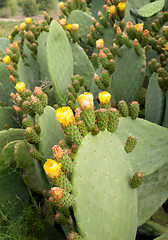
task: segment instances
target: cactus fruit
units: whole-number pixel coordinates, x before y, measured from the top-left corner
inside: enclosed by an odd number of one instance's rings
[[[143,175],[141,172],[136,172],[138,173],[135,173],[131,180],[131,187],[133,188],[137,188],[142,184],[144,176]]]

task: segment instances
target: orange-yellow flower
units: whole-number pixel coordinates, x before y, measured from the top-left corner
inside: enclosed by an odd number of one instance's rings
[[[63,196],[64,190],[58,187],[52,187],[51,189],[52,195],[56,201],[61,199]]]
[[[126,3],[124,2],[119,2],[118,5],[119,10],[121,11],[125,11],[126,5]]]
[[[11,36],[9,34],[8,39],[11,40]]]
[[[93,97],[94,96],[90,93],[86,92],[83,94],[82,94],[78,97],[78,101],[82,110],[89,110],[94,108]]]
[[[137,32],[140,33],[143,31],[143,23],[139,23],[134,26],[135,27]]]
[[[64,6],[64,3],[62,2],[61,1],[58,5],[60,8],[61,10]]]
[[[38,96],[42,94],[43,94],[43,92],[41,88],[42,87],[35,87],[34,90],[35,95]]]
[[[57,119],[63,127],[68,127],[66,126],[72,125],[72,124],[74,121],[74,115],[70,107],[63,107],[56,110],[56,117]]]
[[[66,19],[64,18],[60,19],[59,18],[58,22],[61,26],[65,26],[66,24]]]
[[[68,24],[67,26],[66,24],[66,28],[68,31],[72,30],[72,24]]]
[[[14,28],[16,31],[18,29],[18,25],[15,25]]]
[[[79,25],[77,24],[72,24],[72,29],[73,31],[77,31],[79,29]]]
[[[54,145],[52,148],[54,158],[58,159],[62,157],[64,153],[63,149],[58,145]]]
[[[4,58],[3,56],[3,62],[7,64],[11,63],[10,62],[10,58],[7,54]]]
[[[101,49],[104,48],[104,43],[103,39],[100,39],[96,41],[96,47],[97,49]]]
[[[46,173],[48,177],[52,179],[57,178],[60,176],[61,172],[61,163],[57,163],[57,162],[51,159],[47,159],[47,160],[44,165],[45,166],[43,166]]]
[[[23,82],[18,82],[17,84],[16,82],[15,88],[19,93],[23,93],[25,90],[25,83]]]
[[[21,23],[19,26],[19,27],[21,30],[25,29],[26,25],[26,23]]]
[[[31,24],[32,19],[30,18],[25,18],[26,25],[27,24]]]
[[[111,95],[109,92],[105,91],[104,92],[100,92],[98,98],[99,96],[99,100],[101,104],[109,104],[110,103]]]
[[[116,10],[115,5],[113,5],[108,9],[110,10],[108,10],[110,14],[114,15],[116,12]]]

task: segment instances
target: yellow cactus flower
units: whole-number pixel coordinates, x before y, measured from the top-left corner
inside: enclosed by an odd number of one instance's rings
[[[7,64],[11,63],[10,62],[10,58],[7,54],[4,58],[3,56],[3,62]]]
[[[31,24],[32,19],[30,18],[25,18],[26,25],[27,24]]]
[[[103,39],[100,39],[96,41],[96,47],[97,49],[101,49],[104,48],[104,43]]]
[[[78,97],[78,101],[82,110],[89,110],[94,108],[93,97],[94,96],[90,93],[86,92],[83,94],[82,94]]]
[[[8,36],[8,39],[11,40],[11,36]]]
[[[60,8],[61,10],[64,6],[64,2],[60,2],[58,5]]]
[[[59,122],[63,127],[68,127],[66,126],[72,125],[72,124],[74,121],[74,115],[70,107],[63,107],[56,110],[56,117]]]
[[[98,98],[99,96],[99,100],[101,104],[109,104],[110,103],[111,95],[109,92],[105,91],[104,92],[100,92]]]
[[[61,26],[65,26],[66,24],[66,19],[64,18],[60,19],[59,18],[58,22]]]
[[[143,23],[139,23],[134,26],[135,27],[137,32],[140,33],[143,31]]]
[[[126,5],[126,3],[124,2],[120,2],[119,4],[118,2],[118,7],[120,11],[125,11]]]
[[[77,24],[72,24],[72,29],[73,31],[77,31],[79,29],[79,25]]]
[[[18,29],[18,25],[15,25],[14,28],[15,29],[17,30]]]
[[[23,93],[25,90],[25,83],[23,82],[18,82],[15,87],[15,88],[19,93]]]
[[[68,31],[72,30],[72,24],[68,24],[67,26],[66,24],[66,28]]]
[[[113,5],[108,9],[110,10],[108,10],[110,14],[114,15],[116,12],[116,10],[115,5]]]
[[[26,25],[26,23],[21,23],[19,26],[20,29],[23,30],[25,29]]]
[[[47,160],[44,165],[43,167],[48,177],[52,179],[57,178],[60,176],[61,172],[61,163],[57,163],[57,162],[51,159],[47,159]]]

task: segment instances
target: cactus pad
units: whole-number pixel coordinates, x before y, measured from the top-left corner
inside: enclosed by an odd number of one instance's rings
[[[79,231],[83,239],[108,239],[120,239],[121,235],[123,240],[129,239],[130,240],[135,238],[136,228],[136,210],[137,212],[136,203],[136,190],[131,189],[130,184],[132,175],[132,171],[128,156],[120,142],[114,133],[113,134],[107,131],[104,131],[95,136],[88,134],[84,139],[75,158],[76,164],[72,177],[73,193],[75,197],[75,202],[74,211],[76,220],[77,220]],[[112,226],[116,225],[117,221],[117,228]],[[96,228],[96,232],[92,230]]]
[[[132,120],[129,118],[120,118],[120,123],[118,128],[115,134],[119,137],[120,140],[123,145],[124,146],[126,138],[130,133],[136,136],[137,138],[137,143],[135,148],[133,152],[129,153],[130,159],[131,157],[131,162],[134,172],[138,172],[139,171],[143,172],[144,176],[148,175],[154,172],[159,168],[164,165],[167,161],[168,150],[167,146],[168,142],[167,134],[168,136],[168,129],[161,127],[156,124],[151,123],[145,120],[137,118],[136,120]]]
[[[127,48],[125,45],[121,47],[122,57],[115,56],[117,57],[115,58],[116,64],[116,69],[114,73],[113,74],[112,82],[109,90],[112,95],[112,88],[116,96],[115,97],[117,102],[121,100],[125,100],[128,104],[129,103],[138,99],[138,96],[141,89],[143,83],[144,77],[143,71],[145,70],[145,59],[144,55],[140,56],[138,56],[135,52],[133,48]]]
[[[75,24],[73,23],[79,24],[79,34],[81,37],[83,41],[87,42],[87,33],[88,35],[90,31],[90,27],[92,24],[91,16],[85,12],[83,12],[79,10],[76,10],[72,11],[69,15],[67,20],[67,24]]]
[[[148,87],[147,92],[145,104],[145,119],[152,122],[159,124],[161,124],[163,114],[164,104],[164,94],[162,90],[160,88],[157,81],[158,81],[158,76],[155,72],[154,74],[152,74]]]
[[[56,118],[56,116],[55,109],[49,106],[45,107],[43,115],[37,116],[37,121],[41,129],[40,138],[39,148],[40,152],[44,155],[45,158],[50,158],[52,155],[52,147],[56,144],[62,139],[64,139],[64,135],[59,123]],[[52,125],[52,129],[51,127]]]
[[[70,79],[73,74],[73,58],[71,48],[68,40],[66,34],[60,25],[60,24],[55,21],[52,21],[51,25],[50,23],[50,28],[48,38],[46,51],[47,55],[48,68],[55,93],[58,97],[59,101],[58,103],[60,104],[64,104],[66,103],[67,85],[71,83],[71,79]]]

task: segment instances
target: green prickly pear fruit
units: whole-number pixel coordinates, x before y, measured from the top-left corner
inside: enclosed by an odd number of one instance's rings
[[[67,238],[67,240],[82,240],[81,236],[76,232],[71,231],[68,235]]]
[[[108,69],[111,74],[115,71],[116,64],[114,60],[115,59],[110,59],[109,62]]]
[[[88,131],[87,133],[87,129],[85,123],[82,121],[78,121],[77,124],[80,132],[83,137],[87,135]]]
[[[104,90],[105,90],[105,87],[103,83],[101,78],[96,74],[94,74],[94,80],[96,85],[97,85],[99,89]]]
[[[97,54],[98,53],[93,53],[92,56],[92,61],[95,68],[99,68],[99,58]]]
[[[78,101],[80,106],[82,110],[81,114],[80,114],[85,124],[88,131],[92,131],[92,130],[95,126],[95,119],[94,110],[93,95],[90,93],[84,92],[86,93],[82,94],[78,97]]]
[[[36,96],[41,102],[43,107],[46,107],[48,103],[48,98],[46,94],[44,93],[40,87],[35,87],[34,92]]]
[[[34,127],[27,127],[25,131],[25,134],[29,142],[32,143],[38,144],[40,142],[40,138],[36,132],[33,128]]]
[[[36,97],[32,95],[31,98],[31,104],[33,109],[35,113],[40,115],[43,114],[44,110],[44,108],[40,100]]]
[[[100,130],[100,131],[104,131],[107,127],[108,123],[108,118],[107,109],[103,108],[99,108],[101,109],[97,109],[95,112],[96,118],[96,123]]]
[[[105,70],[101,72],[102,77],[102,81],[105,87],[109,87],[110,81],[110,76],[108,72],[108,71]],[[109,68],[109,64],[108,62],[108,66]]]
[[[131,134],[130,134],[127,139],[125,144],[125,148],[124,148],[127,153],[132,152],[133,148],[134,149],[137,142],[137,141],[136,137]]]
[[[135,173],[131,180],[131,188],[134,188],[132,189],[137,188],[142,184],[143,180],[144,177],[142,172],[139,172]]]
[[[33,111],[31,103],[27,100],[23,102],[22,106],[24,111],[30,115],[33,116],[35,115],[34,109]]]
[[[68,208],[72,206],[73,206],[74,202],[74,198],[73,195],[58,187],[53,187],[52,189],[51,187],[52,195],[56,203],[59,207],[63,207]]]
[[[64,172],[68,173],[72,173],[73,169],[73,163],[71,159],[68,155],[69,154],[64,153],[63,149],[58,145],[54,145],[52,149],[54,158],[56,159],[59,164],[61,161],[61,168]]]
[[[121,113],[123,117],[128,117],[129,116],[129,112],[127,103],[123,100],[121,100],[120,102],[119,100],[118,106],[119,110]]]
[[[30,127],[33,127],[34,125],[32,121],[28,118],[24,118],[23,117],[22,122],[24,128]]]
[[[112,133],[115,132],[118,126],[119,122],[119,114],[117,109],[115,108],[110,108],[108,114],[108,123],[107,130]]]
[[[133,24],[131,23],[133,22],[127,22],[126,25],[126,30],[128,37],[132,40],[134,40],[136,36],[136,30]]]
[[[130,105],[130,114],[132,118],[132,119],[136,119],[138,117],[140,109],[139,103],[137,101],[133,101]]]
[[[31,156],[35,159],[41,161],[45,160],[44,159],[43,155],[35,148],[31,148],[33,149],[29,149],[31,150],[29,151]]]
[[[103,50],[100,50],[99,54],[99,58],[101,63],[103,67],[103,68],[108,69],[108,59],[106,55]]]
[[[68,221],[69,219],[64,216],[63,213],[57,213],[54,218],[56,223],[59,224],[68,226]]]
[[[136,40],[135,38],[133,43],[135,51],[138,56],[141,56],[142,54],[142,49],[137,39]]]

